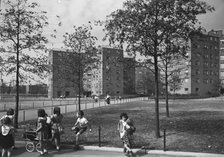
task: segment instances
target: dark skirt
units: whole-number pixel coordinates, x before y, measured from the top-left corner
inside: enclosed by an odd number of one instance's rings
[[[13,145],[14,147],[14,139],[12,134],[7,134],[9,135],[3,136],[1,133],[0,136],[0,146],[4,149],[8,149],[12,147]]]

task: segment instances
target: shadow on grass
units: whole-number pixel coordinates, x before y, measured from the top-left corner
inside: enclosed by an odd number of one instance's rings
[[[211,111],[213,112],[207,111],[194,111],[192,112],[179,112],[173,115],[174,118],[170,118],[169,120],[165,119],[162,119],[161,122],[161,128],[165,128],[165,129],[174,131],[178,133],[179,132],[187,132],[195,134],[217,135],[219,135],[223,132],[224,128],[223,122],[224,120],[224,116],[220,118],[219,114],[220,115],[224,113],[222,112],[217,112]]]

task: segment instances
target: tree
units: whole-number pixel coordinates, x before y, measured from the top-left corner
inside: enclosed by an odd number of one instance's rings
[[[127,51],[135,53],[138,52],[144,56],[152,58],[154,67],[155,75],[155,111],[156,127],[155,131],[156,137],[160,137],[159,124],[159,93],[158,86],[159,82],[158,59],[164,52],[160,51],[161,45],[166,38],[167,35],[174,34],[178,37],[188,39],[191,32],[196,30],[200,30],[200,26],[195,26],[195,24],[198,24],[197,15],[206,13],[206,11],[210,11],[214,10],[204,2],[197,0],[188,0],[190,1],[182,0],[128,0],[123,4],[123,8],[113,12],[109,15],[106,21],[105,27],[106,33],[106,38],[108,38],[110,43],[115,44],[120,44],[127,43]]]
[[[29,77],[33,79],[35,76],[44,77],[45,71],[47,71],[47,56],[44,52],[45,48],[45,44],[47,43],[47,38],[43,35],[43,31],[44,27],[48,25],[47,18],[44,11],[38,11],[37,7],[39,7],[37,3],[30,3],[26,0],[19,0],[15,1],[7,0],[5,3],[6,9],[0,13],[2,18],[0,29],[0,40],[4,43],[1,47],[1,52],[5,61],[5,69],[7,69],[7,75],[12,74],[16,74],[16,95],[15,118],[15,127],[18,128],[18,116],[19,94],[19,81]]]
[[[78,78],[73,81],[78,87],[78,100],[79,110],[81,110],[80,102],[81,90],[83,83],[83,74],[87,73],[90,70],[94,68],[98,61],[97,53],[95,45],[96,43],[97,38],[91,34],[92,27],[83,25],[78,27],[74,26],[74,32],[70,33],[71,34],[67,33],[64,35],[64,43],[65,47],[71,51],[72,55],[76,56],[73,65],[75,64],[74,71],[74,77],[78,76]]]
[[[169,91],[168,93],[169,78],[175,76],[177,71],[181,71],[187,68],[186,61],[188,61],[189,62],[187,54],[187,52],[189,49],[187,41],[185,41],[181,39],[170,36],[167,40],[165,40],[163,44],[164,48],[163,51],[164,53],[160,57],[159,67],[162,73],[163,71],[164,75],[165,91],[166,107],[166,116],[169,117],[169,103],[168,99]]]
[[[173,91],[174,96],[175,94],[175,92],[180,89],[181,89],[182,83],[182,81],[180,75],[180,71],[177,71],[173,74],[175,75],[171,75],[171,79],[169,81],[169,86],[171,91]]]

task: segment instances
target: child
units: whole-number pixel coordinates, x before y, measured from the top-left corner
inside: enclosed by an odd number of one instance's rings
[[[135,128],[132,120],[130,119],[128,119],[128,115],[125,113],[121,113],[120,118],[118,125],[118,130],[120,134],[120,137],[123,143],[124,147],[124,153],[128,153],[126,154],[132,156],[133,154],[132,150],[131,149],[133,137],[133,133],[135,132]]]
[[[60,134],[62,133],[63,129],[62,122],[63,116],[60,112],[60,108],[59,107],[55,107],[53,113],[55,113],[51,116],[52,126],[52,139],[54,140],[56,147],[56,148],[59,152],[60,148]]]
[[[2,116],[0,120],[2,122],[5,117],[6,119],[6,117],[10,118],[11,122],[11,126],[13,126],[14,123],[13,123],[15,115],[14,114],[14,110],[15,109],[9,108],[6,113],[6,115]],[[15,147],[15,133],[14,135],[15,131],[13,131],[13,150]]]
[[[87,130],[87,126],[89,126],[89,130],[91,133],[91,127],[88,122],[88,120],[84,117],[82,116],[84,116],[84,112],[80,110],[79,112],[78,110],[76,117],[77,115],[78,120],[77,118],[77,121],[72,128],[72,131],[74,131],[76,135],[76,141],[74,149],[78,149],[79,148],[78,143],[79,145],[79,136]]]
[[[3,156],[7,155],[7,157],[11,157],[11,154],[12,148],[14,144],[13,132],[14,130],[13,126],[11,125],[12,123],[9,117],[4,117],[6,118],[2,119],[1,133],[0,136],[0,145],[2,148],[2,157],[5,157]]]
[[[38,109],[38,115],[37,126],[37,130],[36,130],[38,137],[40,145],[41,143],[41,147],[40,150],[41,148],[40,154],[41,156],[48,153],[46,147],[47,143],[46,141],[48,138],[48,134],[47,121],[46,114],[44,109]]]

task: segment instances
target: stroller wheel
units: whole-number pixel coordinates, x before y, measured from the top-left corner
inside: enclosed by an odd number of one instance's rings
[[[32,142],[28,142],[25,147],[27,148],[25,149],[29,152],[33,152],[35,148],[34,143]]]
[[[36,146],[36,150],[37,152],[41,152],[41,143],[37,143]]]

